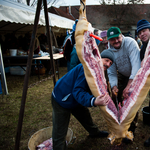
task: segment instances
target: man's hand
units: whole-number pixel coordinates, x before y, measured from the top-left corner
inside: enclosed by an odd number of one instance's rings
[[[108,93],[104,95],[102,95],[97,97],[94,103],[95,106],[104,106],[108,104],[111,98],[110,97],[108,94]]]
[[[129,97],[129,93],[128,90],[130,89],[126,88],[123,90],[123,96],[124,98],[128,98]]]
[[[123,91],[123,97],[127,99],[129,96],[129,90],[131,83],[133,80],[131,79],[130,78],[126,87]]]
[[[118,90],[117,86],[114,86],[112,89],[113,94],[116,95],[117,94],[119,90]]]

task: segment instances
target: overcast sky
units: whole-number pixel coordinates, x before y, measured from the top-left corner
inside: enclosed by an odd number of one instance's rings
[[[60,6],[65,5],[80,5],[80,0],[60,0],[57,4],[58,5],[62,5]],[[101,4],[97,1],[99,0],[86,0],[86,4],[89,5],[94,5]]]
[[[76,5],[80,5],[80,0],[56,0],[55,4],[53,6],[57,7],[62,6],[70,6],[68,5],[72,6]],[[86,5],[99,5],[99,3],[100,5],[99,0],[86,0]],[[144,0],[145,5],[146,3],[150,4],[150,0]],[[20,2],[25,3],[26,3],[26,0],[20,0]],[[52,2],[55,0],[47,0],[47,3],[51,1]],[[30,4],[32,4],[33,1],[37,1],[35,0],[31,0]],[[19,0],[15,0],[13,1],[17,1]],[[51,2],[50,5],[48,6],[51,6]]]
[[[61,5],[62,6],[70,5],[71,6],[76,5],[80,5],[80,0],[58,0],[57,5],[56,3],[57,7]],[[86,0],[86,5],[99,5],[99,3],[100,5],[99,0]],[[150,5],[150,0],[144,0],[144,3],[149,3]]]

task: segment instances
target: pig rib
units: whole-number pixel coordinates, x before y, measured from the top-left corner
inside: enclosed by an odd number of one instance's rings
[[[135,116],[137,112],[144,100],[149,90],[150,84],[150,55],[149,57],[150,49],[150,41],[147,47],[145,57],[143,61],[143,65],[142,65],[130,86],[129,90],[130,94],[128,99],[124,99],[123,102],[123,107],[120,106],[119,112],[120,116],[120,123],[118,120],[118,115],[117,110],[114,103],[110,97],[109,96],[110,100],[107,106],[101,106],[99,107],[103,115],[109,129],[110,133],[108,137],[112,143],[117,139],[126,137],[132,140],[133,140],[133,135],[132,133],[128,131],[129,127]],[[80,60],[84,68],[84,71],[87,82],[91,90],[93,95],[96,97],[100,95],[108,93],[107,91],[107,87],[106,80],[104,74],[103,66],[99,52],[99,51],[94,38],[89,36],[92,32],[92,28],[91,24],[87,21],[86,17],[85,8],[85,0],[82,0],[82,1],[79,12],[79,21],[78,21],[75,33],[76,47],[77,53]]]

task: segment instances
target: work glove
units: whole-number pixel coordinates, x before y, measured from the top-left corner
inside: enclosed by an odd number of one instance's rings
[[[97,97],[96,98],[94,102],[94,105],[97,106],[104,106],[108,104],[111,98],[110,97],[108,94],[107,92],[104,96],[103,94]]]

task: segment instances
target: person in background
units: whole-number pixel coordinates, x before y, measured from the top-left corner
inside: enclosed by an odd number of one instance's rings
[[[76,26],[77,22],[78,24],[78,19],[76,19],[74,24],[72,28],[72,32],[75,32]]]
[[[10,49],[17,49],[18,47],[18,40],[15,34],[13,33],[8,33],[5,35],[4,46],[5,50]]]
[[[140,55],[141,61],[143,60],[145,53],[147,45],[150,39],[150,24],[147,20],[143,19],[141,21],[140,19],[137,23],[137,33],[143,44],[142,49],[141,47]],[[144,142],[144,146],[149,147],[150,147],[150,137]],[[149,98],[150,96],[150,90],[149,92]]]
[[[76,25],[78,21],[78,19],[76,19],[75,24],[73,26],[72,31],[70,35],[67,35],[65,39],[62,47],[63,49],[63,53],[64,57],[67,62],[67,71],[71,70],[70,69],[70,56],[74,46],[75,42],[75,31]]]
[[[133,38],[132,34],[129,30],[125,35],[126,37],[130,37]]]
[[[94,35],[99,36],[98,34],[98,30],[96,29],[94,29]],[[95,39],[97,45],[97,47],[100,42],[98,39]]]
[[[80,62],[80,61],[77,54],[76,49],[76,44],[74,44],[73,47],[72,51],[70,55],[70,66],[68,71],[69,71],[79,64]],[[75,22],[74,26],[73,24],[73,29],[72,29],[74,33],[75,31],[76,25],[78,21],[78,18]]]
[[[117,94],[117,98],[119,102],[123,105],[122,102],[124,98],[128,98],[129,96],[129,90],[128,92],[131,83],[139,69],[140,69],[141,63],[140,56],[140,52],[139,47],[134,38],[128,37],[123,36],[119,28],[117,27],[112,27],[108,29],[107,34],[108,43],[108,47],[111,48],[114,54],[115,60],[113,64],[107,71],[109,79],[109,82],[111,86],[112,90],[112,98],[115,104],[117,104],[116,101],[116,92]],[[136,121],[137,123],[138,112],[137,115],[134,120],[131,124],[129,131],[132,131],[134,135],[134,133],[135,129],[137,125]],[[124,142],[128,143],[132,141],[126,138],[125,137]]]
[[[35,41],[34,54],[38,54],[40,52],[41,48],[40,47],[40,43],[38,39],[38,36],[37,38],[36,36]]]
[[[44,52],[49,52],[47,49],[48,44],[47,40],[47,36],[45,34],[41,34],[38,38],[40,45],[41,50]]]
[[[76,50],[76,44],[74,44],[74,46],[70,56],[70,66],[69,71],[79,64],[80,62],[79,58],[78,57]]]
[[[98,44],[98,47],[100,52],[100,54],[103,50],[108,49],[108,45],[107,34],[107,30],[105,30],[101,32],[100,35],[100,37],[104,40]]]
[[[107,34],[107,30],[105,30],[101,32],[100,35],[100,37],[104,40],[98,44],[98,47],[100,54],[103,50],[108,49],[108,45]],[[108,70],[104,71],[107,84],[107,90],[108,90],[110,97],[112,95],[110,86],[108,76],[107,71]]]
[[[31,38],[31,34],[30,33],[26,33],[24,37],[23,38],[23,42],[24,40],[22,47],[22,49],[26,52],[28,52],[30,44]]]
[[[140,49],[141,49],[142,45],[143,45],[142,42],[138,36],[137,34],[135,37],[135,41],[136,40],[138,44]]]
[[[150,38],[150,24],[147,20],[143,19],[141,20],[139,20],[137,24],[137,31],[138,35],[141,40],[143,44],[142,48],[141,46],[140,56],[141,62],[143,60],[145,53],[148,42]]]
[[[81,63],[75,67],[60,79],[57,81],[52,93],[52,101],[53,113],[52,111],[53,119],[53,128],[52,132],[53,146],[53,150],[66,150],[66,140],[65,140],[67,132],[71,114],[76,118],[89,133],[89,137],[94,138],[101,138],[106,137],[108,136],[108,132],[104,131],[100,131],[96,125],[94,124],[88,108],[86,107],[98,106],[103,105],[107,105],[109,101],[108,100],[108,94],[96,97],[92,95],[86,80],[82,64]],[[114,60],[114,56],[112,52],[110,51],[103,51],[101,54],[104,70],[105,70],[111,66]]]

